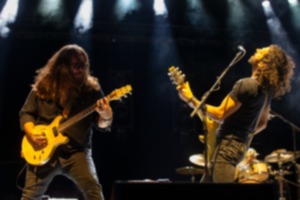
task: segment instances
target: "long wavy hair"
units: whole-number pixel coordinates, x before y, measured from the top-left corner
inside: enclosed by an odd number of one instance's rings
[[[283,50],[277,45],[271,44],[269,48],[268,52],[264,55],[260,61],[262,67],[259,67],[257,70],[256,77],[261,87],[270,91],[272,91],[273,98],[278,98],[282,96],[291,90],[291,80],[293,76],[295,66],[294,62],[290,56]]]
[[[63,107],[67,103],[68,97],[72,96],[75,97],[79,95],[79,93],[85,92],[93,90],[99,91],[100,87],[99,82],[97,78],[91,75],[89,62],[89,58],[85,50],[81,47],[75,44],[70,44],[62,47],[55,53],[52,56],[44,66],[36,71],[35,81],[31,86],[38,96],[43,99],[50,99],[54,101],[58,101]],[[70,59],[74,56],[84,64],[84,77],[80,83],[74,81],[70,71]]]

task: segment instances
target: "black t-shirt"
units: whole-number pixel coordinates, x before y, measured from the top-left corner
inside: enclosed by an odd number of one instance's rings
[[[229,96],[235,100],[241,103],[240,108],[234,113],[224,120],[220,127],[219,132],[219,136],[224,136],[230,134],[232,134],[240,138],[241,140],[246,141],[248,134],[253,132],[262,107],[264,105],[266,94],[258,85],[257,79],[252,78],[244,78],[237,81],[230,92],[229,91]],[[270,104],[270,100],[267,99],[267,104]]]

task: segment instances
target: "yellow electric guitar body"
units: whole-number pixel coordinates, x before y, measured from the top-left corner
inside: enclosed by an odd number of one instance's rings
[[[45,146],[40,146],[34,143],[29,137],[25,136],[23,137],[22,144],[22,155],[25,159],[26,161],[32,165],[43,165],[49,161],[49,160],[52,156],[56,148],[60,145],[65,144],[69,141],[68,137],[67,137],[62,134],[58,132],[57,127],[59,127],[60,120],[62,119],[62,116],[57,116],[52,122],[50,125],[40,125],[34,126],[38,133],[39,132],[44,133],[47,139],[47,144],[43,145]]]

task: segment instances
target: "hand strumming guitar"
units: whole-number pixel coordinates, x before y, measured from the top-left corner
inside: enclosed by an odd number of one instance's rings
[[[24,124],[24,130],[26,134],[31,140],[35,145],[36,143],[37,147],[42,148],[46,146],[47,146],[48,141],[47,140],[45,133],[39,129],[36,129],[35,126],[33,122],[28,122]]]

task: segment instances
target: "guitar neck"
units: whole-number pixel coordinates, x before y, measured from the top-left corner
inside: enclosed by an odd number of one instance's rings
[[[63,131],[69,127],[82,119],[86,117],[92,113],[96,110],[96,103],[94,103],[94,104],[88,107],[79,113],[73,116],[64,122],[60,124],[58,128],[58,132],[62,132]]]
[[[57,127],[58,132],[62,132],[69,127],[75,123],[79,121],[92,113],[96,110],[97,106],[97,102],[95,102],[95,103],[81,111],[81,112],[73,116],[64,122],[63,122]],[[118,100],[122,97],[127,95],[125,94],[130,94],[131,90],[132,90],[131,85],[127,85],[123,87],[115,90],[105,97],[109,100],[108,101]]]

